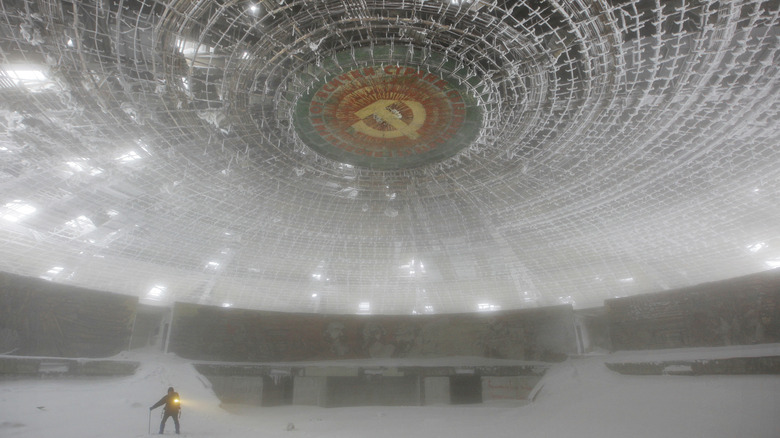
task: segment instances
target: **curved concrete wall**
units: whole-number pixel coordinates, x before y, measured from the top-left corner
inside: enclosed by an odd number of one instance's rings
[[[108,357],[128,348],[138,300],[134,297],[101,292],[54,283],[40,279],[0,273],[0,353],[26,356],[83,357]]]

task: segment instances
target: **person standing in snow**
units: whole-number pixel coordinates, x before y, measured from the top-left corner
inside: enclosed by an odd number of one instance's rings
[[[165,405],[162,419],[159,430],[159,434],[163,434],[166,421],[170,417],[172,417],[174,422],[176,435],[180,433],[180,426],[179,419],[181,412],[179,393],[175,392],[173,387],[169,387],[166,395],[162,397],[159,401],[149,408],[150,411],[160,406]]]

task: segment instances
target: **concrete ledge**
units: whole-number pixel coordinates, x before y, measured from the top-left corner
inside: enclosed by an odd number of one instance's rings
[[[135,373],[140,364],[139,362],[129,361],[97,360],[90,360],[77,362],[77,367],[72,371],[77,375],[102,376],[122,376],[131,375]]]
[[[36,375],[39,373],[40,363],[40,359],[31,359],[23,358],[15,359],[2,357],[4,358],[0,358],[0,375]]]
[[[0,377],[26,377],[49,376],[125,376],[134,374],[141,363],[133,361],[127,361],[59,358],[51,357],[22,357],[2,356],[0,360]]]
[[[697,360],[675,360],[651,362],[606,362],[605,364],[610,370],[627,375],[776,375],[780,374],[780,356],[767,356],[763,357],[750,357]]]

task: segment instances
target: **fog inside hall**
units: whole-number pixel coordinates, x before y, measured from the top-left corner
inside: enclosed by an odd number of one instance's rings
[[[140,437],[158,432],[165,407],[149,410],[172,386],[181,397],[181,434],[196,437],[641,437],[780,437],[780,79],[780,0],[0,0],[0,438]],[[176,434],[171,418],[164,433]]]

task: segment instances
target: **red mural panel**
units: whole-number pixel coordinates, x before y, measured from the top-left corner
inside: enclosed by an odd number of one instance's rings
[[[370,67],[351,71],[335,78],[321,87],[313,96],[309,107],[310,121],[320,136],[336,147],[355,153],[375,157],[402,157],[429,151],[446,142],[459,131],[465,119],[466,111],[463,99],[457,89],[451,88],[448,82],[435,75],[409,67],[387,66],[380,70]]]

